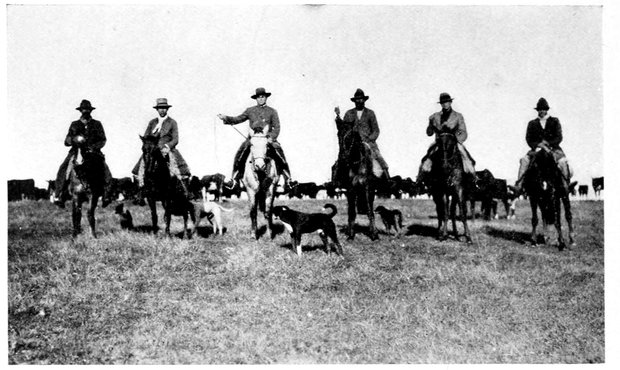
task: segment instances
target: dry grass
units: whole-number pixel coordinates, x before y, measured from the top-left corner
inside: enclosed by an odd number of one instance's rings
[[[72,243],[69,211],[54,208],[49,203],[21,202],[9,204],[8,240],[9,362],[15,364],[155,364],[328,363],[604,363],[603,202],[574,202],[578,248],[562,252],[553,247],[523,245],[530,228],[527,206],[517,210],[518,220],[477,221],[472,224],[473,246],[453,241],[439,242],[434,239],[434,207],[429,200],[379,200],[381,204],[403,210],[408,235],[398,239],[383,234],[376,244],[360,233],[354,243],[343,240],[345,259],[324,254],[318,236],[304,236],[304,256],[300,258],[292,251],[288,235],[280,234],[272,241],[265,235],[258,243],[251,238],[245,202],[230,202],[235,212],[224,215],[227,229],[224,237],[211,235],[207,226],[192,241],[121,230],[111,208],[97,214],[101,236],[96,240],[84,234]],[[277,200],[295,209],[317,212],[325,201]],[[150,223],[147,209],[133,207],[134,221],[138,226]],[[340,213],[334,218],[339,227],[346,225],[345,202],[335,201]],[[172,232],[181,233],[182,221],[175,217]],[[364,216],[357,220],[363,230],[367,222]]]

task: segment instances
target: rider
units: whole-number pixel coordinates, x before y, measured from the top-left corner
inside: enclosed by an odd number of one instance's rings
[[[335,120],[338,132],[339,144],[339,153],[337,161],[332,167],[332,181],[336,187],[342,187],[343,181],[346,176],[344,172],[346,166],[342,165],[342,161],[346,159],[343,147],[343,139],[345,134],[351,129],[358,132],[363,142],[370,150],[373,160],[373,167],[376,160],[380,168],[372,169],[375,174],[381,172],[380,176],[385,180],[390,179],[388,164],[382,156],[377,145],[376,141],[380,133],[380,131],[374,111],[365,107],[365,103],[369,98],[359,87],[350,99],[356,106],[345,113],[344,118],[340,118],[340,110],[338,106],[334,109],[336,116]]]
[[[110,190],[112,176],[106,163],[104,154],[101,152],[101,148],[106,144],[106,136],[101,122],[91,118],[91,112],[95,109],[88,100],[82,100],[80,106],[75,109],[81,112],[80,119],[71,123],[69,130],[64,141],[65,145],[71,147],[65,159],[62,163],[58,171],[55,184],[55,204],[62,208],[66,207],[64,202],[70,199],[67,187],[67,181],[73,168],[74,157],[79,161],[83,160],[78,154],[78,149],[82,149],[80,155],[89,154],[94,154],[100,159],[103,165],[104,193],[102,199],[102,206],[105,207],[111,202],[111,188]]]
[[[522,192],[524,174],[525,174],[534,155],[539,148],[551,153],[568,185],[573,174],[572,170],[564,153],[559,144],[563,141],[562,131],[562,127],[558,118],[547,115],[550,108],[546,99],[541,97],[538,101],[535,109],[538,113],[538,118],[531,120],[528,124],[526,132],[526,141],[530,149],[524,157],[520,159],[520,165],[517,180],[515,184],[515,188],[518,193]]]
[[[187,164],[176,147],[179,141],[178,130],[178,125],[176,121],[168,116],[168,109],[173,106],[168,104],[166,98],[157,98],[156,104],[153,108],[157,110],[159,117],[154,118],[149,122],[145,131],[144,136],[157,136],[159,139],[158,146],[162,153],[168,160],[168,167],[171,175],[178,178],[184,186],[184,189],[188,196],[191,195],[188,189],[191,176],[190,170]],[[138,162],[133,168],[132,173],[137,179],[140,191],[144,185],[144,161],[142,155]],[[138,194],[138,199],[142,199],[142,194]]]
[[[273,158],[276,162],[276,167],[280,170],[285,182],[285,189],[290,189],[290,185],[293,181],[291,177],[290,170],[280,143],[276,140],[280,132],[280,123],[277,111],[273,108],[266,105],[267,98],[272,95],[260,86],[251,97],[256,100],[256,106],[247,108],[241,115],[234,117],[218,114],[218,118],[222,120],[224,124],[235,125],[243,122],[249,120],[250,128],[254,131],[261,129],[264,131],[265,126],[269,126],[266,134],[268,138],[270,147],[273,149]],[[232,176],[231,180],[226,183],[227,187],[232,188],[236,187],[243,174],[245,163],[250,150],[250,137],[248,136],[236,153],[234,159]]]
[[[434,133],[437,138],[440,132],[446,129],[455,134],[457,141],[457,146],[461,155],[464,172],[470,174],[475,186],[477,180],[475,172],[475,162],[463,144],[467,137],[467,131],[463,115],[453,110],[451,106],[453,100],[448,93],[441,93],[439,99],[438,103],[441,104],[442,110],[433,114],[429,118],[429,122],[426,130],[426,134],[431,137]],[[429,175],[432,168],[432,163],[431,156],[437,149],[437,143],[434,141],[423,158],[419,170],[417,182],[427,185]]]

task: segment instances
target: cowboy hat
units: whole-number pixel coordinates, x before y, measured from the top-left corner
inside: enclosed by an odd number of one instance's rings
[[[538,111],[539,110],[549,110],[550,108],[546,99],[541,97],[538,101],[536,106],[534,109]]]
[[[157,109],[162,108],[169,108],[172,106],[168,104],[167,99],[168,98],[159,98],[157,99],[156,100],[156,104],[153,108]]]
[[[359,88],[358,88],[355,93],[353,97],[349,100],[354,101],[361,98],[365,101],[369,99],[369,96],[366,96],[364,92]]]
[[[452,102],[453,100],[449,94],[447,93],[441,93],[439,99],[438,103],[441,104],[447,102]]]
[[[261,87],[257,88],[256,87],[255,94],[251,96],[252,99],[256,99],[257,97],[262,95],[263,96],[267,97],[271,96],[271,94],[270,92],[266,92],[265,88]]]
[[[81,101],[80,106],[75,109],[80,111],[83,110],[88,110],[93,111],[91,110],[97,109],[91,105],[90,101],[84,99],[84,100]]]

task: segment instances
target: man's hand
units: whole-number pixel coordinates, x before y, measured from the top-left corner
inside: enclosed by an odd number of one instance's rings
[[[169,149],[168,145],[164,145],[161,150],[162,154],[165,156],[167,156],[170,152],[170,147]]]
[[[81,144],[85,142],[85,140],[84,136],[80,135],[78,135],[74,138],[74,142],[77,144]]]
[[[337,117],[341,116],[340,115],[340,111],[339,106],[336,106],[334,110],[336,114]]]
[[[217,114],[217,116],[220,120],[225,121],[226,116],[221,114]]]

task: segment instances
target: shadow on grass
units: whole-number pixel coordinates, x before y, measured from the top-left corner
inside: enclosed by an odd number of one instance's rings
[[[414,235],[422,236],[427,237],[432,237],[436,238],[438,234],[437,233],[437,228],[433,226],[424,225],[416,224],[412,224],[408,226],[407,226],[405,235],[409,236]]]
[[[511,241],[522,244],[530,244],[530,233],[526,232],[507,230],[496,228],[491,226],[487,226],[482,229],[484,233],[492,237],[500,238],[506,240]],[[543,245],[545,241],[543,234],[537,234],[537,243],[542,243]]]
[[[213,236],[217,236],[215,233],[213,226],[199,226],[194,230],[194,234],[195,236],[199,236],[204,238],[208,238]],[[227,232],[227,228],[223,226],[222,231],[222,235],[226,234]]]
[[[302,253],[315,251],[318,250],[322,251],[322,252],[326,253],[325,249],[322,243],[320,244],[308,245],[304,245],[302,242]],[[280,245],[281,248],[290,250],[292,253],[296,253],[296,250],[293,246],[291,242]],[[332,252],[336,251],[330,243],[330,248],[332,248]]]

